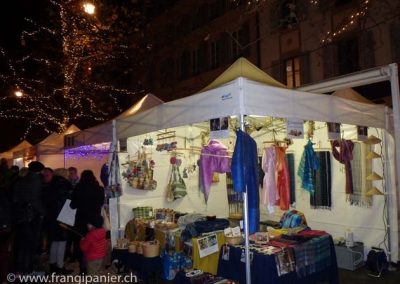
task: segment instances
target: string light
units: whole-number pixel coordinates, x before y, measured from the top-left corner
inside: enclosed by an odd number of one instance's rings
[[[12,94],[0,97],[0,119],[13,119],[27,122],[24,139],[34,127],[39,127],[49,133],[56,131],[61,132],[67,128],[71,123],[88,119],[92,121],[103,121],[118,112],[122,111],[119,105],[119,98],[123,96],[136,96],[143,93],[143,90],[132,90],[115,85],[113,79],[108,76],[109,72],[100,70],[132,62],[136,64],[143,64],[147,50],[139,45],[144,36],[143,29],[145,25],[144,16],[139,13],[133,13],[124,6],[112,6],[112,4],[102,4],[103,10],[108,9],[103,17],[92,16],[95,10],[87,6],[86,14],[82,8],[82,2],[78,0],[48,0],[59,23],[46,27],[31,19],[24,19],[30,28],[22,32],[20,37],[21,45],[26,52],[21,57],[15,58],[0,46],[0,61],[6,68],[0,75],[0,80],[7,86],[18,86],[18,90],[14,90]],[[53,48],[59,46],[60,50],[52,54],[36,52],[50,41]],[[135,67],[133,63],[130,70],[116,70],[120,72],[131,72]],[[32,72],[31,66],[38,69],[37,73]],[[31,46],[36,46],[33,52]],[[37,43],[41,43],[38,50]]]
[[[323,43],[331,42],[337,37],[344,33],[350,29],[362,18],[366,15],[370,2],[369,0],[364,0],[361,4],[359,9],[354,13],[349,16],[346,20],[346,22],[338,26],[335,31],[328,31],[325,36],[321,41]]]
[[[66,160],[67,159],[79,160],[80,159],[92,159],[101,160],[105,158],[105,156],[109,154],[110,147],[110,143],[100,143],[102,144],[86,145],[70,149],[66,149],[64,153],[65,153]]]

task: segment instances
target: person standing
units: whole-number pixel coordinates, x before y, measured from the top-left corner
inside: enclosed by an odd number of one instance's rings
[[[49,168],[45,168],[43,171],[43,180],[45,184],[45,192],[43,198],[45,204],[46,212],[45,218],[47,229],[47,236],[50,246],[50,260],[49,258],[51,272],[55,272],[61,274],[70,274],[73,270],[69,270],[64,267],[64,260],[68,234],[68,231],[61,227],[59,225],[57,218],[65,202],[69,196],[69,192],[71,191],[71,185],[67,179],[61,175],[60,169],[53,170]]]
[[[71,202],[70,206],[72,209],[76,209],[75,225],[75,229],[82,235],[86,235],[87,231],[87,224],[94,218],[101,217],[101,209],[104,202],[104,188],[99,185],[99,183],[91,170],[86,170],[82,172],[80,180],[75,189],[73,193]],[[80,250],[77,256],[80,263],[81,274],[86,272],[86,267],[85,262],[82,256],[82,252]]]
[[[44,168],[43,164],[34,160],[28,166],[28,171],[26,175],[16,180],[13,189],[13,200],[15,205],[16,237],[15,247],[16,251],[16,271],[24,274],[28,274],[33,272],[39,264],[37,254],[40,244],[40,240],[44,214],[44,209],[42,201],[42,179],[40,173]]]
[[[106,230],[102,227],[103,223],[103,220],[101,216],[93,216],[91,221],[88,222],[87,226],[88,232],[85,237],[81,239],[80,243],[80,247],[83,253],[84,258],[87,263],[87,275],[98,275],[104,259],[106,254]]]
[[[75,189],[76,186],[79,182],[79,177],[78,172],[76,167],[69,167],[68,170],[68,179],[71,184],[73,189]]]

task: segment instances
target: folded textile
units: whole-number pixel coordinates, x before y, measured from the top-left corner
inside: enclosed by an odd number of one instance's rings
[[[331,265],[331,252],[329,239],[329,235],[318,237],[312,239],[293,248],[294,250],[296,265],[296,271],[299,278],[302,278],[312,274],[323,270]]]

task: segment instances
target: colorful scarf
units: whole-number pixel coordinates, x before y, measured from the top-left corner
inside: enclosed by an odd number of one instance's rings
[[[315,190],[315,171],[319,169],[319,166],[317,157],[313,148],[313,144],[310,139],[304,148],[304,151],[301,159],[299,168],[298,169],[298,175],[300,175],[302,188],[307,191],[312,192]]]
[[[316,153],[316,157],[317,155],[320,168],[319,171],[316,171],[315,178],[315,191],[310,193],[310,202],[311,208],[316,209],[331,209],[331,172],[330,151],[321,151]]]
[[[341,140],[337,140],[331,141],[332,149],[332,153],[335,159],[340,162],[340,163],[345,165],[346,181],[346,185],[345,190],[347,195],[347,199],[348,199],[350,194],[353,194],[352,170],[351,165],[351,161],[353,158],[353,152],[354,144],[352,141],[343,139]],[[339,147],[339,152],[337,148],[337,147]]]
[[[372,164],[371,160],[367,160],[366,157],[368,150],[368,145],[361,143],[354,143],[353,158],[351,162],[352,174],[353,194],[349,195],[349,200],[350,204],[355,206],[359,206],[372,207],[372,197],[366,195],[367,190],[372,187],[372,182],[366,180],[366,174],[372,172]]]

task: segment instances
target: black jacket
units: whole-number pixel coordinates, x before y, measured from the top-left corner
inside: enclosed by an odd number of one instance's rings
[[[72,194],[72,200],[70,206],[73,209],[77,209],[76,213],[75,224],[76,229],[82,234],[85,235],[87,231],[87,225],[90,220],[92,220],[93,216],[101,216],[101,208],[104,203],[104,189],[97,183],[89,183],[79,182]]]
[[[44,186],[43,191],[43,199],[45,207],[45,225],[47,229],[48,236],[51,241],[67,241],[67,231],[59,226],[57,218],[64,204],[67,199],[72,188],[71,184],[68,180],[63,177],[59,176],[54,176],[50,184]]]

